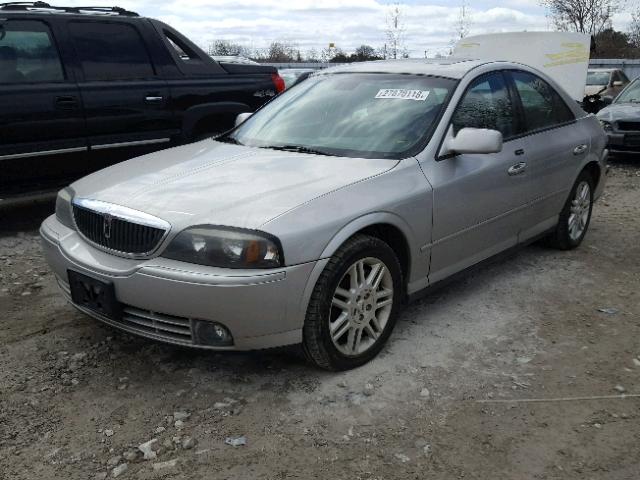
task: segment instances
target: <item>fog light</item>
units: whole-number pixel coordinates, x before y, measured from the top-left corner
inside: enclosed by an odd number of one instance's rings
[[[194,323],[194,331],[196,343],[200,345],[217,346],[228,346],[233,345],[233,339],[231,334],[225,326],[215,322],[195,320]]]

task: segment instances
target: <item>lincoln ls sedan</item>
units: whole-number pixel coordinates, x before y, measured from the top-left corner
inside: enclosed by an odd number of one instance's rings
[[[162,342],[211,350],[248,350],[300,344],[311,363],[328,370],[352,369],[374,358],[388,340],[403,304],[440,282],[508,249],[539,239],[564,251],[579,246],[588,230],[593,204],[605,186],[606,136],[597,118],[584,112],[549,76],[519,63],[448,59],[371,62],[333,68],[316,74],[277,97],[252,115],[240,114],[234,129],[216,138],[136,158],[85,177],[59,192],[55,212],[41,226],[45,254],[63,293],[75,308],[112,327]]]

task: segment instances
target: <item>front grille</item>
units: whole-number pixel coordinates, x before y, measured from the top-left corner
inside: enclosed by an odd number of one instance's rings
[[[628,121],[620,121],[616,124],[618,125],[618,129],[622,131],[640,131],[640,122]]]
[[[144,254],[153,251],[157,246],[165,234],[165,230],[132,222],[100,213],[74,205],[73,209],[76,226],[82,235],[92,242],[108,249],[124,253],[135,254]]]
[[[129,306],[124,306],[122,318],[116,322],[124,325],[142,335],[157,337],[173,343],[193,344],[191,322],[188,318],[180,317],[148,311]]]

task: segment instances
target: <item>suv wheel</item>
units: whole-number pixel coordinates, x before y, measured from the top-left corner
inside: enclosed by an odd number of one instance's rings
[[[364,235],[356,235],[346,242],[330,260],[317,282],[308,307],[303,332],[303,347],[308,359],[319,367],[330,370],[345,370],[362,365],[377,355],[389,337],[394,326],[403,294],[402,271],[398,260],[392,249],[380,239]]]

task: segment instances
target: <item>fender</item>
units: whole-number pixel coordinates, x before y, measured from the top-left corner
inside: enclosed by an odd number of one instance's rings
[[[381,211],[383,212],[377,212],[369,213],[353,220],[339,230],[327,244],[310,275],[302,297],[298,313],[298,318],[304,319],[306,315],[306,309],[316,283],[320,275],[324,269],[330,258],[340,247],[345,241],[358,232],[368,227],[379,224],[388,224],[397,228],[404,236],[409,248],[409,266],[413,265],[415,255],[413,253],[419,251],[419,245],[416,244],[415,237],[409,224],[395,213]]]
[[[416,244],[415,237],[411,228],[407,222],[399,216],[390,212],[383,211],[369,213],[353,220],[338,231],[332,238],[324,249],[320,257],[322,259],[331,257],[346,240],[362,229],[378,224],[389,224],[397,228],[401,231],[405,238],[409,247],[409,264],[412,265],[413,253],[419,249],[419,245]]]
[[[183,139],[189,139],[198,121],[209,116],[214,116],[224,114],[236,114],[253,111],[249,105],[239,102],[213,102],[193,106],[187,109],[183,114],[182,131],[182,135]]]

